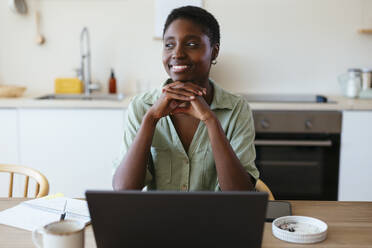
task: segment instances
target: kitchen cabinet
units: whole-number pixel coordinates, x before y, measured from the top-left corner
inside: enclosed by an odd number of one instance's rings
[[[69,197],[84,197],[85,190],[90,189],[111,189],[112,173],[112,164],[118,154],[123,133],[124,109],[51,109],[19,109],[19,128],[21,160],[22,164],[30,166],[42,172],[49,180],[51,194],[60,192]]]
[[[11,164],[18,164],[18,137],[17,133],[18,123],[17,109],[0,109],[0,121],[1,125],[0,132],[0,163]]]
[[[340,171],[339,184],[339,195],[338,199],[341,201],[372,201],[372,182],[371,178],[372,172],[372,150],[371,146],[372,134],[372,111],[344,111],[343,116],[341,142]]]
[[[9,108],[9,109],[3,108],[5,109],[0,109],[0,164],[18,164],[19,160],[18,159],[19,154],[18,151],[18,118],[17,109],[13,109]],[[0,173],[0,196],[7,196],[8,192],[9,180],[9,174],[5,173]],[[18,181],[17,179],[14,183],[14,191],[16,192],[19,188],[17,183]]]

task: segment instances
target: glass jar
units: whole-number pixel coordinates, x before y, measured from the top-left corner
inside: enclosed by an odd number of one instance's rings
[[[347,73],[339,76],[339,81],[343,95],[350,98],[357,98],[361,89],[361,70],[359,69],[349,69]]]
[[[348,80],[346,88],[346,96],[352,98],[356,98],[359,94],[361,87],[361,70],[359,69],[349,69],[348,72],[349,77]]]

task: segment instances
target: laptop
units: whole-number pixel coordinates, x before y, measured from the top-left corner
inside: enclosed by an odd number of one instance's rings
[[[261,247],[267,202],[267,193],[261,192],[175,192],[153,191],[144,192],[138,191],[87,191],[86,195],[96,242],[98,248],[127,247],[131,248],[142,247],[165,247],[180,248],[185,247],[189,248],[199,247],[208,248],[245,247],[257,248]]]

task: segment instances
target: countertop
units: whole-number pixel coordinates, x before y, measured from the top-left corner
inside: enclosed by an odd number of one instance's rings
[[[293,215],[300,215],[314,217],[325,221],[328,225],[327,239],[321,243],[303,245],[284,242],[274,237],[271,230],[273,224],[265,222],[262,248],[272,248],[307,247],[305,248],[314,247],[332,248],[336,247],[349,248],[349,247],[368,248],[372,247],[372,202],[348,202],[326,201],[290,201],[292,205],[292,209]],[[0,224],[0,233],[3,234],[0,240],[0,247],[8,247],[21,248],[33,247],[31,236],[31,232]],[[0,198],[0,211],[14,206],[27,199],[25,198]],[[85,248],[96,248],[92,226],[90,224],[85,231]]]
[[[0,98],[0,108],[75,108],[100,109],[104,108],[111,109],[123,109],[127,108],[129,104],[132,97],[126,95],[122,101],[100,100],[45,100],[47,99],[40,100],[35,98],[41,95],[25,95],[24,97],[14,98]]]
[[[0,98],[0,108],[89,108],[93,109],[110,108],[125,109],[129,104],[132,96],[126,96],[123,101],[91,100],[36,100],[35,96],[28,95],[18,98]],[[351,99],[340,96],[327,96],[330,103],[284,103],[262,102],[249,102],[252,110],[307,110],[314,110],[327,111],[334,110],[338,111],[349,110],[372,110],[372,99]]]

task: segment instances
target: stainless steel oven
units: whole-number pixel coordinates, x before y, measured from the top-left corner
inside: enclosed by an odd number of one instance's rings
[[[256,133],[255,145],[257,155],[256,160],[256,164],[261,174],[260,177],[269,187],[272,191],[276,199],[295,199],[318,200],[337,200],[338,190],[339,161],[340,143],[341,119],[341,112],[335,111],[253,111]]]

